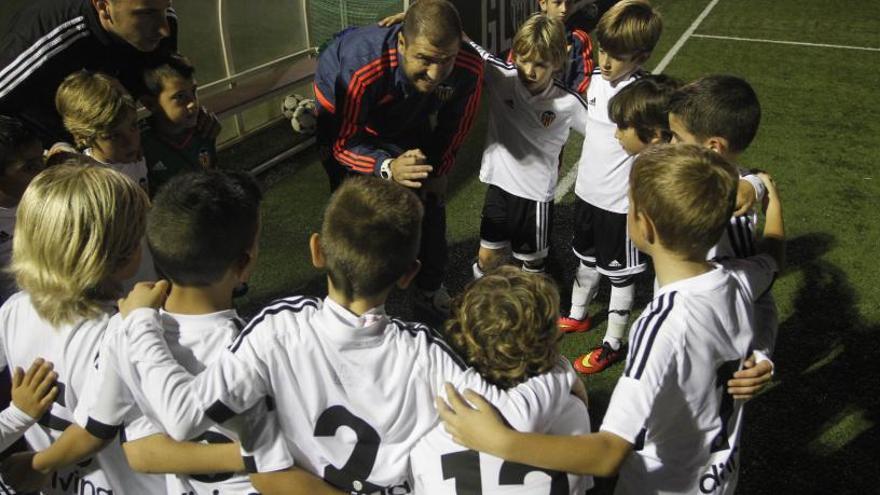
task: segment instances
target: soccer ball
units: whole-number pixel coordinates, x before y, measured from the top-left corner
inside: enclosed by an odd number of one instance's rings
[[[286,97],[282,103],[282,112],[285,117],[290,120],[291,126],[295,133],[309,135],[314,134],[317,124],[315,100],[295,94]]]
[[[291,119],[295,110],[301,102],[308,98],[298,94],[290,94],[284,98],[281,105],[281,109],[283,116],[287,119]]]

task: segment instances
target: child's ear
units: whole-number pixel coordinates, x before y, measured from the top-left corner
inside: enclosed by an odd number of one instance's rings
[[[415,278],[419,271],[421,267],[421,263],[419,260],[415,260],[411,266],[398,280],[396,284],[398,288],[402,289],[406,289],[412,282]]]
[[[637,211],[636,215],[638,219],[637,227],[640,231],[640,234],[647,244],[653,245],[657,242],[656,229],[652,219],[643,212]]]
[[[719,154],[726,155],[729,150],[729,143],[727,139],[719,136],[714,136],[708,138],[705,143],[705,147],[711,149]]]
[[[320,234],[314,232],[309,239],[309,244],[312,264],[316,268],[321,269],[326,267],[326,263],[320,243]]]
[[[239,282],[246,283],[254,271],[256,263],[256,259],[255,252],[249,250],[242,253],[242,254],[238,263],[238,276]]]

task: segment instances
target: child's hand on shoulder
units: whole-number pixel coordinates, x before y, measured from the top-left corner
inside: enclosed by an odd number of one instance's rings
[[[141,282],[137,283],[129,294],[124,298],[118,300],[118,307],[122,318],[126,318],[130,313],[137,309],[144,308],[149,308],[158,309],[163,305],[169,291],[170,285],[168,281],[164,280],[160,280],[156,282]]]
[[[756,174],[758,178],[760,178],[762,182],[766,188],[768,197],[778,198],[778,190],[775,181],[769,173],[761,171]]]
[[[435,401],[437,409],[445,429],[452,437],[455,442],[472,449],[497,455],[501,447],[500,441],[511,431],[505,424],[502,418],[494,406],[477,393],[470,390],[465,391],[462,397],[451,384],[447,383],[445,387],[448,403],[438,396]]]
[[[53,364],[42,359],[35,359],[26,373],[21,367],[16,367],[12,376],[12,387],[11,391],[12,403],[20,410],[35,420],[43,416],[50,407],[58,393],[58,387],[54,385],[58,375],[53,370]]]
[[[748,180],[740,179],[738,183],[734,216],[739,216],[747,214],[751,210],[755,203],[757,198],[755,186],[752,185]]]

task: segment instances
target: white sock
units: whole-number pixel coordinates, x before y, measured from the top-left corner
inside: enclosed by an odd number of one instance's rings
[[[610,336],[606,335],[603,339],[603,343],[607,343],[612,349],[616,351],[620,350],[622,343],[620,339]]]
[[[606,333],[606,340],[611,338],[617,341],[617,347],[615,349],[619,348],[620,342],[624,339],[628,322],[634,299],[634,291],[635,285],[632,283],[624,287],[616,287],[612,285],[609,303],[608,323]]]
[[[475,261],[472,266],[473,274],[475,280],[482,278],[485,275],[483,271],[479,265],[479,261]]]
[[[569,317],[574,319],[581,320],[587,316],[587,309],[591,301],[595,297],[600,279],[600,274],[595,268],[579,263],[572,289],[571,306]]]

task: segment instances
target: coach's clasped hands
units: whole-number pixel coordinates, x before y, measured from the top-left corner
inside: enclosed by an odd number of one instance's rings
[[[413,149],[404,152],[390,162],[391,176],[392,180],[406,187],[417,189],[422,187],[422,181],[427,178],[433,167],[426,163],[427,158],[421,150],[417,149]]]

